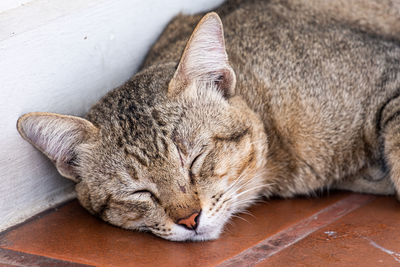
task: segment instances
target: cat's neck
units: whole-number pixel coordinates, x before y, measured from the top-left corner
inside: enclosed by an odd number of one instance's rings
[[[281,128],[278,122],[274,119],[273,110],[270,106],[270,99],[269,91],[262,82],[249,76],[245,77],[243,72],[238,77],[238,82],[236,90],[237,94],[241,96],[249,107],[258,115],[262,122],[264,127],[263,129],[267,137],[266,156],[265,171],[267,174],[265,177],[265,184],[268,185],[265,190],[266,197],[274,195],[287,196],[291,195],[290,190],[290,184],[296,174],[298,158],[292,144],[291,138],[288,133],[285,133],[279,130]],[[287,180],[287,183],[282,183],[282,180]]]

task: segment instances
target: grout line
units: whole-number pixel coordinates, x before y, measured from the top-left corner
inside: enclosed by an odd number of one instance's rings
[[[0,266],[3,266],[3,263],[6,266],[25,266],[34,267],[49,266],[72,267],[88,267],[93,266],[84,264],[67,261],[57,259],[28,253],[12,250],[8,249],[0,248]]]
[[[325,208],[313,215],[269,237],[255,245],[245,250],[233,257],[224,261],[218,265],[218,267],[235,266],[252,266],[266,259],[290,246],[294,244],[323,227],[330,224],[351,212],[363,206],[376,198],[375,196],[369,195],[353,194]]]
[[[395,252],[385,248],[381,246],[372,240],[366,237],[362,237],[365,239],[369,241],[370,245],[375,246],[373,247],[377,248],[383,252],[393,257],[394,259],[395,260],[400,263],[400,253]]]

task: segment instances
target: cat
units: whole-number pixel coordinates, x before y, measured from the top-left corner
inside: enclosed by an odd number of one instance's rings
[[[244,210],[262,196],[292,197],[301,194],[310,194],[322,188],[338,188],[367,193],[400,195],[400,44],[397,38],[397,20],[393,20],[392,28],[384,26],[387,19],[373,16],[359,20],[356,13],[331,12],[341,7],[316,0],[309,3],[320,3],[320,8],[303,1],[270,0],[266,1],[228,1],[214,12],[190,16],[178,15],[168,26],[149,52],[140,71],[122,86],[111,91],[92,107],[85,118],[49,113],[34,112],[21,116],[17,123],[18,133],[54,162],[61,175],[76,182],[76,190],[79,201],[89,212],[114,225],[133,230],[147,231],[171,241],[199,241],[217,239],[232,215]]]

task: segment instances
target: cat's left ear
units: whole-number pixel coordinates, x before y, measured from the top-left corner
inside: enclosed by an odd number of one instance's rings
[[[168,96],[173,97],[179,95],[185,88],[193,82],[204,82],[216,85],[218,89],[222,92],[225,97],[230,97],[234,95],[234,90],[236,82],[235,74],[229,63],[225,47],[223,28],[222,23],[219,17],[216,13],[212,12],[205,15],[198,24],[191,36],[186,46],[176,71],[172,80],[170,81],[168,89]]]
[[[89,143],[90,140],[94,140],[98,134],[98,129],[89,121],[78,117],[42,112],[33,112],[24,115],[19,118],[17,124],[17,128],[22,137],[33,145],[47,156],[55,165],[60,174],[76,182],[80,182],[80,178],[76,168],[77,147],[84,143]]]

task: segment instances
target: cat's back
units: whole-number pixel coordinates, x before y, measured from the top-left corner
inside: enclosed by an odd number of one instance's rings
[[[228,54],[237,76],[238,83],[237,90],[253,108],[266,118],[273,112],[278,116],[292,114],[296,117],[300,115],[315,117],[315,113],[322,114],[321,122],[331,123],[337,120],[350,123],[349,114],[371,118],[375,115],[377,103],[382,102],[398,88],[400,68],[400,47],[398,41],[387,40],[381,36],[364,31],[355,25],[345,22],[341,23],[303,5],[296,5],[289,1],[272,0],[264,1],[246,2],[223,17]],[[328,118],[323,118],[325,113]]]
[[[324,75],[328,73],[342,75],[342,81],[346,79],[347,69],[359,76],[368,75],[369,78],[372,73],[380,73],[379,69],[383,67],[386,59],[399,57],[399,41],[387,40],[382,36],[364,31],[356,25],[345,22],[341,22],[325,16],[320,12],[303,5],[295,5],[292,1],[272,0],[270,1],[257,1],[244,3],[222,17],[224,28],[228,53],[238,75],[247,67],[252,70],[254,75],[265,74],[261,79],[268,79],[282,82],[285,76],[289,79],[296,79],[304,83],[325,79],[330,75],[316,77],[310,80],[306,76]]]
[[[307,121],[315,123],[316,118],[315,114],[320,114],[317,124],[326,129],[339,127],[333,122],[340,121],[345,124],[340,127],[353,132],[362,126],[351,124],[355,117],[362,117],[366,120],[373,120],[377,108],[397,87],[400,64],[400,51],[398,41],[386,40],[386,36],[381,36],[358,25],[353,17],[341,20],[336,19],[317,6],[312,8],[303,1],[279,0],[251,1],[232,0],[223,4],[217,11],[223,23],[226,46],[230,62],[236,74],[237,80],[236,90],[261,117],[265,121],[272,117],[278,120],[296,121],[300,115]],[[144,64],[145,67],[160,62],[178,61],[185,44],[197,22],[201,18],[202,14],[194,16],[179,16],[172,21],[158,41],[151,50]],[[283,122],[282,128],[289,126]],[[344,130],[343,135],[349,134]]]
[[[356,169],[345,171],[354,172],[366,158],[380,157],[370,151],[377,151],[379,134],[376,129],[379,110],[400,88],[400,48],[398,42],[363,30],[355,25],[330,18],[317,11],[285,1],[263,1],[244,5],[223,18],[228,52],[238,79],[237,91],[256,112],[261,116],[267,127],[273,128],[283,143],[290,144],[296,158],[322,160],[310,163],[319,174],[328,171],[333,177],[347,175],[338,167],[348,164]],[[361,149],[348,150],[349,147],[356,147]],[[333,159],[326,155],[337,155]]]
[[[323,31],[328,27],[341,25],[343,29],[351,27],[369,34],[377,35],[381,38],[395,39],[400,40],[400,6],[392,0],[377,1],[373,0],[360,1],[356,0],[341,1],[307,0],[228,0],[215,10],[223,22],[227,48],[229,53],[242,49],[241,53],[251,60],[251,56],[259,58],[259,54],[248,55],[256,48],[272,48],[267,44],[281,45],[285,40],[279,38],[279,33],[284,34],[290,32],[295,33],[289,41],[296,41],[296,31],[301,30],[300,35],[317,27]],[[178,62],[185,45],[197,23],[205,13],[194,15],[178,15],[169,23],[157,41],[150,50],[142,64],[142,68],[162,62]],[[243,46],[234,46],[235,41],[242,41]],[[230,56],[231,61],[237,65],[234,59]],[[388,12],[391,16],[382,16]]]
[[[225,2],[216,12],[220,14],[224,27],[225,40],[228,56],[237,77],[237,92],[245,98],[248,104],[262,116],[264,121],[273,111],[277,117],[283,114],[290,118],[292,112],[294,117],[303,114],[306,119],[322,109],[328,118],[321,118],[321,122],[331,123],[336,120],[350,123],[351,118],[344,118],[349,114],[371,118],[375,115],[377,103],[385,101],[387,95],[397,89],[398,76],[400,65],[400,51],[398,41],[387,40],[383,37],[363,29],[357,23],[344,19],[340,21],[329,16],[317,8],[311,8],[302,2],[277,0],[253,1],[233,0]],[[178,62],[185,44],[197,22],[203,14],[193,16],[179,16],[171,23],[151,50],[145,62],[144,67],[157,63],[174,61]],[[392,78],[387,79],[388,72]],[[330,123],[331,127],[337,126]],[[380,91],[386,92],[376,94]],[[371,106],[370,110],[365,109]]]

